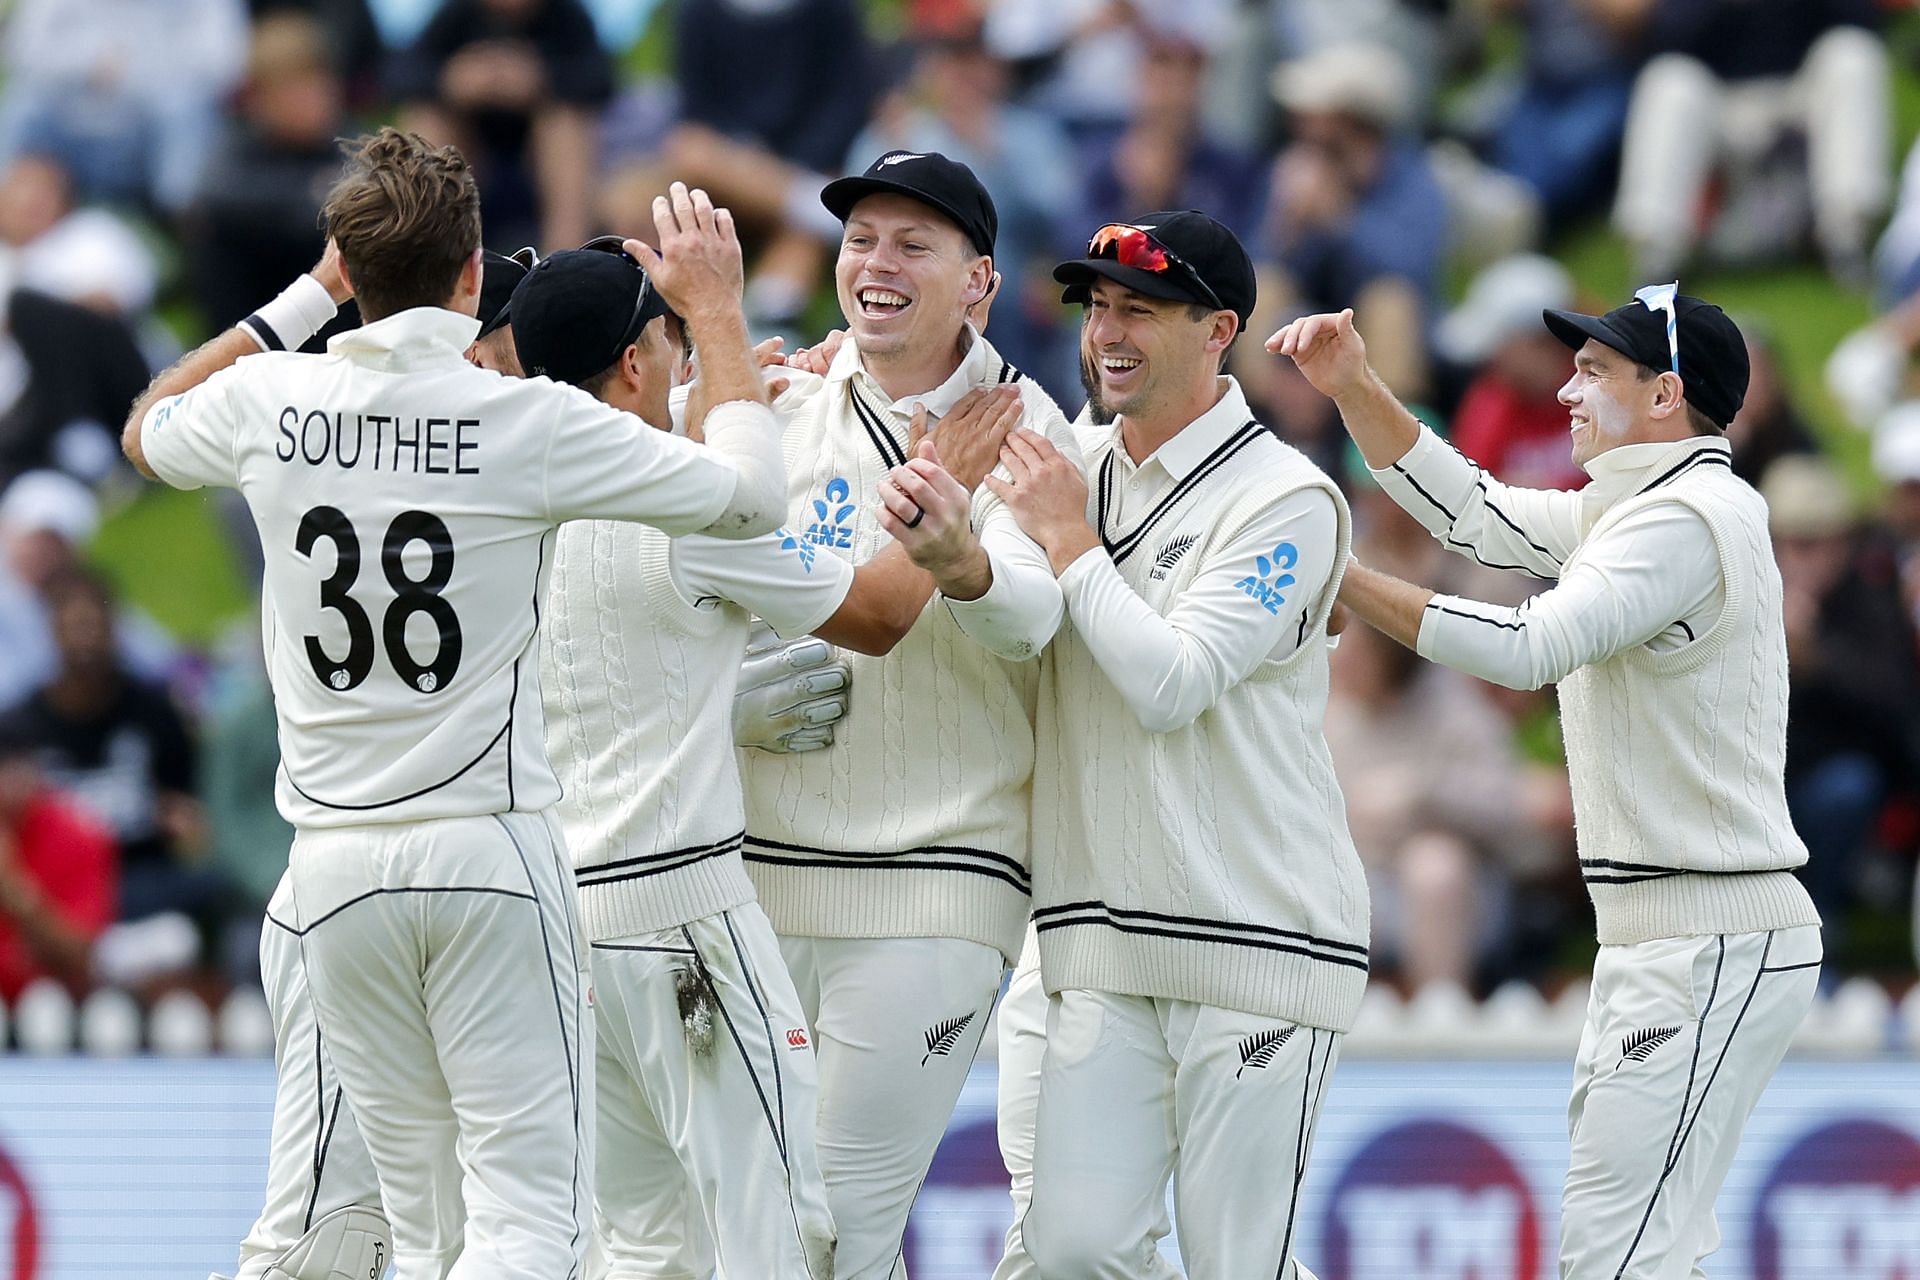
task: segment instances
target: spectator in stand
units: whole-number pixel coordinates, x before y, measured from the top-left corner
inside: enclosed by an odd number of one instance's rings
[[[1275,163],[1263,240],[1267,262],[1261,289],[1263,307],[1353,308],[1366,330],[1372,365],[1397,395],[1418,399],[1428,392],[1427,332],[1437,300],[1448,229],[1444,196],[1425,153],[1405,128],[1415,106],[1410,78],[1396,55],[1380,45],[1336,46],[1283,65],[1274,73],[1274,92],[1289,113],[1291,139]],[[1263,317],[1257,314],[1251,328],[1265,332]]]
[[[254,28],[246,81],[238,100],[238,114],[231,120],[184,227],[193,290],[211,330],[233,325],[313,264],[323,246],[316,219],[322,199],[340,169],[336,139],[345,129],[343,85],[325,27],[309,15],[285,10],[264,16]]]
[[[1246,241],[1255,237],[1264,195],[1263,170],[1253,157],[1208,138],[1202,124],[1202,95],[1209,59],[1203,46],[1177,32],[1151,32],[1143,39],[1133,115],[1118,138],[1098,149],[1085,182],[1079,208],[1069,225],[1094,227],[1112,219],[1118,210],[1203,209]]]
[[[879,84],[878,67],[857,0],[686,0],[674,14],[673,73],[680,97],[678,122],[671,127],[656,158],[636,164],[614,185],[615,225],[650,226],[649,201],[675,179],[703,188],[733,213],[755,249],[745,296],[746,312],[758,332],[774,333],[794,323],[805,308],[841,235],[840,223],[819,204],[819,191],[829,178],[840,175],[850,145],[868,120]]]
[[[1783,457],[1819,452],[1813,435],[1792,401],[1777,351],[1762,322],[1744,316],[1740,321],[1749,356],[1750,377],[1746,399],[1727,430],[1734,472],[1756,488],[1775,462]]]
[[[883,100],[874,120],[854,141],[842,168],[855,173],[887,151],[937,152],[968,166],[992,193],[999,220],[993,264],[1002,277],[994,317],[994,344],[1014,365],[1037,377],[1055,395],[1073,390],[1077,343],[1064,340],[1058,287],[1049,274],[1061,251],[1056,237],[1073,201],[1076,170],[1071,146],[1064,132],[1048,116],[1007,104],[1008,70],[982,43],[979,18],[963,8],[916,31],[915,73],[906,85]]]
[[[59,664],[53,679],[4,716],[4,727],[32,744],[44,775],[115,836],[121,850],[120,917],[130,921],[168,911],[191,916],[209,941],[221,930],[232,897],[225,878],[204,865],[208,836],[195,790],[197,769],[194,740],[165,689],[129,673],[116,651],[113,602],[105,583],[78,568],[58,578],[47,591]]]
[[[120,201],[171,211],[183,207],[195,188],[214,137],[221,100],[237,81],[245,55],[246,10],[239,0],[18,0],[5,33],[6,92],[0,104],[0,157],[8,160],[29,151],[56,156],[74,176],[84,199]]]
[[[1023,67],[1036,82],[1028,96],[1031,105],[1058,119],[1071,135],[1096,155],[1133,120],[1147,91],[1143,75],[1152,44],[1163,39],[1205,50],[1216,49],[1232,32],[1234,0],[1049,0],[986,0],[986,40],[997,56]],[[1179,207],[1148,204],[1140,208]]]
[[[348,102],[355,111],[375,109],[381,105],[381,73],[387,53],[373,7],[390,8],[390,0],[247,0],[256,24],[285,13],[310,17],[325,30],[332,55],[331,66],[342,82]],[[437,0],[428,0],[431,7],[437,7]]]
[[[1920,655],[1911,621],[1901,603],[1895,558],[1885,539],[1858,526],[1845,485],[1829,463],[1816,456],[1788,456],[1774,463],[1761,482],[1783,586],[1790,678],[1786,787],[1795,827],[1810,847],[1804,879],[1830,932],[1845,925],[1855,871],[1882,807],[1897,785],[1912,788],[1920,758]]]
[[[98,507],[90,492],[72,478],[54,471],[29,472],[12,482],[0,497],[0,655],[0,707],[12,707],[51,679],[57,667],[50,616],[43,593],[50,583],[76,566],[78,549],[90,541],[97,527]]]
[[[1436,332],[1436,348],[1444,358],[1472,375],[1452,418],[1452,439],[1462,452],[1503,481],[1535,488],[1578,489],[1587,482],[1586,473],[1573,464],[1567,411],[1557,394],[1571,375],[1572,363],[1565,346],[1540,324],[1541,311],[1572,306],[1574,284],[1564,268],[1549,258],[1526,255],[1505,259],[1485,269],[1473,281],[1463,302],[1443,319]]]
[[[1878,6],[1871,0],[1806,0],[1760,7],[1750,0],[1655,0],[1646,39],[1656,54],[1634,84],[1613,223],[1634,248],[1636,278],[1662,281],[1678,275],[1700,244],[1703,208],[1717,170],[1727,181],[1714,221],[1713,249],[1724,258],[1775,256],[1798,243],[1806,227],[1798,191],[1811,188],[1813,234],[1831,269],[1843,281],[1867,284],[1867,235],[1889,199],[1891,104],[1886,48],[1876,33]],[[1781,172],[1782,140],[1792,132],[1805,133],[1806,165]]]
[[[33,745],[15,734],[0,731],[0,1000],[11,1002],[35,979],[49,975],[77,993],[88,984],[92,943],[115,918],[115,849],[111,836],[48,785],[34,761]]]
[[[149,378],[149,369],[130,328],[120,320],[18,284],[12,259],[0,254],[0,485],[24,471],[47,466],[61,470],[92,486],[120,464],[117,428]]]
[[[1477,967],[1499,951],[1508,931],[1508,897],[1514,872],[1540,870],[1551,848],[1535,825],[1529,775],[1514,756],[1511,726],[1471,679],[1427,663],[1367,627],[1350,627],[1336,650],[1326,729],[1356,846],[1366,867],[1373,904],[1373,952],[1414,990],[1439,981],[1470,989]]]
[[[503,241],[537,242],[549,249],[579,244],[590,236],[598,117],[612,97],[614,84],[612,61],[600,45],[592,19],[579,0],[446,0],[411,48],[393,59],[391,91],[403,103],[402,126],[435,140],[458,145],[477,170],[489,232]]]
[[[1522,31],[1523,64],[1518,92],[1502,116],[1491,148],[1494,165],[1526,181],[1539,194],[1550,228],[1559,228],[1588,212],[1611,192],[1626,124],[1628,104],[1646,25],[1656,0],[1488,0],[1491,12],[1517,15]]]
[[[153,304],[159,270],[148,247],[123,219],[100,207],[76,207],[70,175],[55,157],[32,153],[19,156],[0,176],[0,243],[13,251],[18,284],[139,326]]]

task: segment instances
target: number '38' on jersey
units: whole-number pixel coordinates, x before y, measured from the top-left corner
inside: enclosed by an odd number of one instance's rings
[[[560,791],[545,757],[536,636],[556,524],[575,518],[638,519],[674,534],[705,528],[733,497],[734,471],[717,456],[548,379],[514,380],[471,366],[461,357],[477,326],[468,316],[418,307],[333,339],[325,357],[272,352],[246,357],[183,395],[157,402],[144,420],[141,444],[150,467],[170,485],[238,487],[250,507],[264,552],[263,634],[280,727],[279,808],[296,826],[339,826],[539,809],[555,802]]]

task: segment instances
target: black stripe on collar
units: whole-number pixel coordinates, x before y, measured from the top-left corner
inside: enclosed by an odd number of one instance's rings
[[[906,459],[904,451],[892,434],[885,426],[878,412],[866,400],[855,381],[849,379],[848,384],[856,414],[874,444],[883,464],[889,468],[903,465]]]
[[[1636,492],[1637,496],[1670,482],[1684,472],[1698,465],[1719,465],[1731,469],[1731,456],[1716,449],[1705,448],[1688,456]]]

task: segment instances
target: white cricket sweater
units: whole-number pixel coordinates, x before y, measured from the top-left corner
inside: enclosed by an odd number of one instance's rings
[[[1076,575],[1089,560],[1103,577],[1114,573],[1156,613],[1176,621],[1183,601],[1222,581],[1246,593],[1240,604],[1257,611],[1293,593],[1292,555],[1254,554],[1243,535],[1310,490],[1324,492],[1334,511],[1333,547],[1316,549],[1323,573],[1303,583],[1279,642],[1254,655],[1252,669],[1179,724],[1155,723],[1152,707],[1122,697],[1083,629],[1115,615],[1090,596],[1068,590],[1069,614],[1044,663],[1035,787],[1035,922],[1047,990],[1078,988],[1195,1001],[1337,1030],[1351,1026],[1368,972],[1369,901],[1322,728],[1329,683],[1326,625],[1348,557],[1350,534],[1346,504],[1329,478],[1253,420],[1234,386],[1218,407],[1174,438],[1208,429],[1204,458],[1181,458],[1146,514],[1133,513],[1121,528],[1099,519],[1105,550],[1089,551],[1062,576]],[[1089,427],[1080,435],[1090,471],[1102,476],[1119,445],[1117,427]],[[1185,625],[1210,626],[1205,609]],[[1105,505],[1095,485],[1095,518]]]
[[[1586,545],[1603,540],[1608,530],[1647,505],[1679,502],[1698,514],[1713,533],[1726,597],[1718,624],[1689,646],[1664,653],[1636,645],[1566,675],[1559,687],[1582,871],[1594,904],[1598,938],[1604,944],[1629,944],[1672,936],[1765,930],[1820,923],[1813,901],[1789,869],[1804,864],[1808,852],[1793,827],[1784,795],[1788,676],[1781,582],[1770,542],[1765,502],[1712,453],[1691,452],[1677,472],[1607,509],[1587,535]],[[1575,571],[1583,551],[1575,550],[1562,574]]]
[[[651,528],[609,521],[580,521],[559,529],[550,580],[541,667],[549,757],[564,789],[556,808],[575,867],[583,929],[593,942],[662,930],[749,902],[755,894],[739,858],[745,817],[732,733],[732,705],[750,622],[748,604],[789,638],[823,624],[845,598],[853,569],[803,552],[785,532],[732,543],[697,535],[673,539]]]
[[[850,708],[828,750],[799,754],[741,753],[747,808],[745,860],[764,909],[781,935],[825,937],[957,937],[996,947],[1011,961],[1018,953],[1031,906],[1029,827],[1038,662],[1003,659],[968,635],[956,615],[991,610],[989,599],[970,605],[935,598],[905,637],[885,658],[845,654],[853,669]],[[912,405],[922,402],[937,418],[971,388],[1017,381],[1023,397],[1022,425],[1077,453],[1065,417],[1048,396],[977,337],[957,372],[938,389],[892,403],[864,369],[850,340],[825,379],[792,372],[793,386],[775,408],[790,415],[785,438],[793,532],[828,553],[862,564],[889,541],[875,518],[876,489],[904,456]],[[1062,608],[1043,554],[1027,540],[1027,549],[1056,609],[1024,646],[1036,657]],[[976,497],[974,521],[986,544],[990,505]],[[997,558],[994,598],[1002,591]]]
[[[1442,541],[1476,559],[1557,580],[1555,586],[1516,609],[1436,595],[1423,615],[1417,648],[1422,655],[1521,688],[1557,680],[1581,861],[1602,944],[1632,944],[1657,938],[1794,927],[1819,921],[1811,900],[1788,870],[1807,859],[1786,808],[1783,781],[1788,690],[1782,595],[1762,499],[1732,472],[1727,442],[1714,437],[1616,447],[1587,464],[1595,481],[1577,494],[1504,486],[1424,428],[1416,445],[1399,461],[1374,473],[1388,492]]]

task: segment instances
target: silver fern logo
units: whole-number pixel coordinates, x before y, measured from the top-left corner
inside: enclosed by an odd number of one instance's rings
[[[1171,539],[1158,553],[1149,574],[1150,580],[1163,580],[1171,569],[1197,542],[1197,535],[1190,534]]]
[[[1265,1070],[1272,1062],[1280,1050],[1299,1028],[1289,1025],[1242,1038],[1239,1045],[1241,1067],[1236,1073],[1236,1080],[1248,1069]]]
[[[926,1066],[933,1056],[950,1056],[962,1035],[976,1017],[973,1011],[963,1016],[939,1022],[926,1029],[924,1036],[927,1051],[922,1060],[922,1067]]]
[[[1621,1067],[1629,1060],[1644,1063],[1656,1050],[1679,1033],[1679,1026],[1643,1029],[1623,1039]]]

